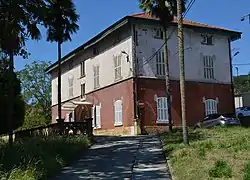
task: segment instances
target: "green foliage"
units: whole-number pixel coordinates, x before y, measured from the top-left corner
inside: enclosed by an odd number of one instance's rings
[[[42,18],[44,24],[47,29],[47,41],[56,42],[62,43],[69,40],[71,41],[71,34],[75,33],[79,28],[80,27],[76,24],[79,18],[79,16],[76,12],[75,3],[71,0],[57,1],[51,0],[45,0],[46,8],[45,16]]]
[[[82,153],[84,149],[89,148],[90,142],[86,136],[61,136],[38,138],[34,138],[26,140],[22,142],[14,142],[13,148],[9,148],[7,144],[0,145],[0,164],[3,166],[0,166],[0,172],[4,172],[0,175],[0,179],[3,178],[9,177],[14,180],[19,179],[33,179],[40,180],[47,179],[47,177],[52,175],[58,171],[62,167],[70,162],[75,156],[80,155],[77,153]]]
[[[217,160],[215,163],[214,167],[212,167],[209,171],[209,176],[215,178],[223,178],[223,177],[227,178],[231,178],[232,176],[232,169],[229,164],[225,161],[221,160]]]
[[[12,88],[14,93],[13,103],[13,107],[14,109],[12,117],[13,121],[13,129],[15,129],[19,127],[23,124],[25,112],[25,105],[21,95],[21,89],[20,82],[17,78],[17,77],[16,73],[8,71],[8,70],[5,66],[1,66],[0,69],[0,113],[1,119],[0,134],[7,133],[8,127],[7,115],[8,111],[8,106],[5,104],[8,104],[8,88],[7,84],[8,84],[10,80],[11,75],[13,79],[11,83],[11,87],[9,88]],[[6,59],[0,59],[0,65],[4,60]]]
[[[34,61],[29,65],[25,65],[24,69],[18,72],[18,76],[21,81],[22,89],[22,93],[25,101],[27,105],[25,106],[27,107],[25,120],[25,124],[28,125],[30,124],[43,125],[48,123],[46,122],[51,120],[51,82],[50,75],[49,75],[45,73],[45,69],[50,66],[51,62],[39,61]]]
[[[234,77],[234,82],[235,94],[239,94],[243,93],[250,92],[250,74],[248,75],[243,75],[236,77]]]
[[[250,162],[249,162],[245,165],[244,172],[244,180],[250,180]]]

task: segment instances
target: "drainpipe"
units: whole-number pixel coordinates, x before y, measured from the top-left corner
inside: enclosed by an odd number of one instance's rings
[[[231,49],[231,41],[229,37],[228,39],[229,51],[230,65],[230,70],[231,82],[231,86],[232,98],[233,108],[234,110],[233,110],[235,114],[235,105],[234,98],[235,98],[234,93],[234,88],[233,75],[233,71],[232,60],[232,56],[231,52],[232,54]]]

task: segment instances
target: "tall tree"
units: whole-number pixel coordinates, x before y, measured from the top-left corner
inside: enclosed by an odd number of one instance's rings
[[[183,25],[183,0],[177,0],[177,5],[178,23],[178,39],[179,55],[180,73],[180,85],[181,103],[181,108],[182,120],[183,136],[183,140],[184,144],[188,145],[189,144],[188,137],[188,130],[186,124],[186,108],[185,89],[185,75],[184,56],[184,44]]]
[[[20,0],[18,1],[10,0],[7,1],[0,1],[0,48],[3,53],[9,55],[8,62],[8,85],[9,91],[7,104],[8,108],[9,135],[9,145],[12,146],[13,139],[13,123],[12,116],[14,108],[13,100],[14,96],[13,87],[12,89],[11,85],[14,79],[13,75],[14,69],[14,56],[20,55],[26,58],[28,54],[25,48],[25,43],[28,38],[35,39],[40,39],[40,32],[37,26],[38,22],[39,13],[40,13],[43,5],[42,1],[26,0]]]
[[[169,130],[172,131],[172,125],[171,104],[171,92],[169,74],[169,64],[168,49],[168,45],[167,43],[168,39],[167,32],[170,22],[172,22],[177,14],[177,1],[175,0],[140,0],[140,7],[144,12],[153,16],[157,18],[159,18],[163,28],[163,32],[164,50],[165,70],[166,87],[167,103],[168,108],[169,124]],[[184,0],[182,4],[184,8],[185,6],[185,2]]]
[[[45,14],[44,23],[44,24],[47,29],[47,41],[54,42],[56,42],[58,47],[58,68],[57,66],[58,74],[58,116],[59,120],[62,120],[61,111],[61,47],[62,43],[69,40],[71,41],[71,36],[74,32],[75,34],[79,28],[77,24],[78,20],[79,20],[79,16],[76,12],[75,4],[74,4],[72,0],[45,0],[46,2],[47,9]]]
[[[5,105],[8,104],[8,92],[10,87],[6,86],[8,85],[9,77],[7,77],[11,74],[8,72],[8,68],[6,63],[5,62],[7,61],[6,56],[2,56],[4,57],[0,57],[0,108],[0,114],[1,118],[0,123],[0,134],[7,133],[8,131],[8,117],[7,119],[8,113],[8,106]],[[25,105],[21,95],[21,89],[20,82],[14,72],[12,72],[13,80],[11,84],[11,89],[13,89],[13,102],[12,100],[13,106],[13,112],[11,115],[13,120],[13,129],[16,129],[22,125],[24,120]]]
[[[43,117],[49,121],[51,120],[51,82],[50,75],[45,73],[46,68],[51,64],[50,62],[40,61],[33,61],[30,65],[26,64],[24,69],[18,72],[18,76],[21,81],[22,91],[23,96],[25,101],[29,108],[29,109],[33,109],[33,113],[36,108]]]

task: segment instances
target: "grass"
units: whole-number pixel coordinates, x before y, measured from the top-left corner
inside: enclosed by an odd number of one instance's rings
[[[206,129],[198,131],[189,131],[190,146],[185,146],[182,142],[182,133],[179,129],[172,133],[166,133],[162,135],[164,151],[169,158],[173,169],[173,173],[176,179],[183,180],[183,179],[188,180],[208,180],[217,178],[220,179],[229,179],[250,180],[250,129],[239,127],[223,128],[220,127],[212,129]]]
[[[39,137],[29,139],[22,142],[16,142],[13,144],[13,148],[9,148],[7,142],[0,142],[0,179],[3,180],[44,180],[58,172],[61,168],[71,162],[77,155],[81,154],[84,150],[90,146],[90,141],[86,136],[80,135],[78,136],[61,136],[49,137],[37,138]]]

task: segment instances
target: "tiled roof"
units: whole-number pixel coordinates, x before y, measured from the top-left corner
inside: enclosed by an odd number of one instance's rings
[[[231,31],[233,31],[225,28],[224,28],[213,26],[206,24],[201,23],[188,20],[183,20],[183,24],[186,25],[199,27],[206,28],[216,29],[220,30]],[[159,20],[159,18],[154,17],[149,14],[141,13],[136,13],[138,14],[133,14],[129,16],[140,18],[147,19],[155,20]],[[177,23],[177,19],[175,18],[173,22],[173,23]]]

